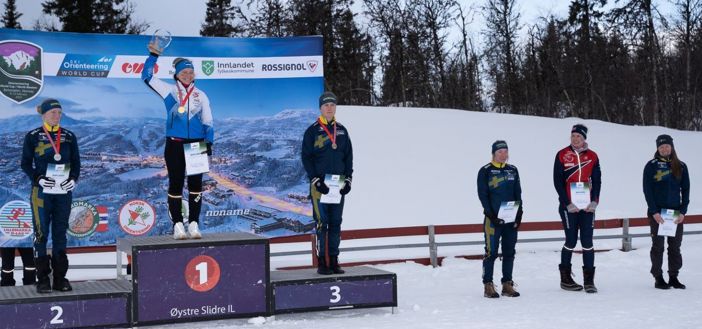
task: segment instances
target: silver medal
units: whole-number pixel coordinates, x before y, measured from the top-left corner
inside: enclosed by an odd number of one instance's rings
[[[60,161],[62,157],[61,156],[60,154],[55,154],[53,158],[54,158],[55,161]]]

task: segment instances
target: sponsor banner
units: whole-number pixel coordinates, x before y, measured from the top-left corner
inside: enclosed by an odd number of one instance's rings
[[[35,107],[47,98],[56,98],[63,106],[61,126],[77,134],[81,159],[80,177],[73,192],[67,242],[69,247],[114,245],[118,239],[141,235],[172,235],[173,226],[168,209],[167,191],[170,185],[164,155],[167,127],[179,113],[170,105],[179,96],[175,87],[173,59],[181,57],[193,60],[197,90],[190,96],[188,106],[189,123],[178,134],[200,134],[203,112],[199,107],[207,98],[214,130],[214,153],[210,160],[210,171],[202,176],[202,194],[191,201],[188,191],[189,179],[184,179],[181,213],[186,222],[194,216],[191,211],[197,201],[199,226],[203,233],[244,231],[270,237],[311,233],[315,228],[309,195],[309,184],[300,161],[299,148],[305,130],[319,115],[318,97],[324,91],[323,41],[320,36],[292,38],[245,38],[175,37],[154,66],[155,78],[160,80],[162,96],[141,80],[151,35],[122,35],[50,32],[0,29],[0,139],[7,141],[0,164],[3,179],[0,185],[0,205],[4,205],[0,219],[0,247],[29,247],[32,243],[31,181],[19,167],[25,135],[42,124]],[[36,149],[37,154],[45,151],[49,145]]]
[[[219,57],[215,58],[195,57],[188,58],[194,63],[196,79],[251,79],[323,77],[323,56],[299,56],[297,57],[272,57],[250,58]],[[98,55],[54,54],[48,53],[46,66],[52,69],[47,69],[46,76],[63,76],[97,78],[136,78],[140,79],[147,56],[109,55]],[[155,74],[156,78],[167,79],[172,78],[175,72],[171,62],[178,57],[170,56],[162,56],[158,58]],[[56,61],[61,61],[57,66]]]

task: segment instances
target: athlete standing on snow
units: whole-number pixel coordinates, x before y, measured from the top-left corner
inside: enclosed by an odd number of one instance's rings
[[[690,183],[688,169],[685,163],[680,161],[675,150],[672,137],[668,135],[660,135],[656,140],[657,150],[653,159],[646,164],[643,176],[643,189],[648,208],[647,212],[651,229],[652,244],[650,254],[652,264],[651,273],[655,279],[655,288],[662,289],[668,289],[672,287],[678,289],[686,289],[685,285],[678,280],[679,271],[682,266],[682,257],[680,252],[683,230],[683,224],[689,203]],[[675,221],[676,226],[675,235],[667,237],[668,245],[668,264],[669,282],[664,281],[662,268],[665,236],[658,236],[659,225],[665,223],[660,213],[665,210],[678,211],[678,217]]]
[[[492,143],[492,161],[479,170],[477,181],[478,195],[485,215],[484,224],[485,248],[485,256],[483,262],[483,271],[484,297],[495,298],[499,297],[493,282],[494,263],[498,255],[498,250],[501,239],[502,249],[502,296],[515,297],[520,296],[519,292],[515,291],[512,276],[518,228],[522,220],[521,188],[519,174],[516,166],[507,163],[509,156],[507,142],[499,140]],[[507,219],[500,217],[500,209],[510,202],[520,202],[515,217]]]
[[[174,225],[174,238],[179,240],[187,238],[181,213],[182,195],[185,177],[185,160],[184,147],[190,143],[206,141],[207,145],[207,154],[211,156],[214,134],[210,104],[207,95],[195,86],[194,66],[190,60],[182,58],[175,59],[173,63],[175,70],[174,79],[176,85],[170,85],[154,77],[154,68],[161,51],[153,42],[148,45],[150,54],[145,63],[142,73],[142,80],[163,98],[167,116],[166,129],[166,140],[164,156],[168,173],[169,184],[168,193],[168,210]],[[201,233],[198,225],[202,202],[202,174],[187,176],[189,194],[188,198],[189,212],[189,218],[188,232],[193,239],[201,239]]]
[[[587,293],[596,293],[597,289],[594,284],[594,277],[595,273],[593,237],[595,212],[598,205],[601,186],[601,173],[599,159],[596,153],[589,149],[586,141],[588,128],[581,124],[577,124],[572,127],[570,140],[571,144],[558,152],[555,159],[553,177],[554,185],[559,197],[559,214],[562,220],[565,236],[565,243],[561,252],[561,261],[559,268],[561,279],[561,289],[575,291],[583,290],[583,286],[576,283],[572,278],[571,261],[573,251],[577,243],[578,233],[580,233],[580,240],[583,251],[583,265],[584,287]]]

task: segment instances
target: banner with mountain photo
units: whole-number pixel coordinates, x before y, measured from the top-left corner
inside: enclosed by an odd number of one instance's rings
[[[19,167],[25,133],[43,124],[35,107],[48,97],[58,99],[64,108],[61,125],[78,135],[81,157],[81,174],[74,192],[68,232],[69,247],[115,245],[117,237],[171,234],[172,226],[167,209],[167,176],[163,157],[167,116],[162,99],[140,79],[151,35],[119,35],[46,32],[0,29],[0,137],[4,142],[0,166],[0,247],[31,246],[33,216],[30,201],[30,180]],[[323,90],[322,37],[315,36],[292,38],[237,38],[173,37],[171,44],[158,59],[154,76],[170,84],[174,83],[173,59],[184,56],[193,62],[197,87],[207,94],[211,104],[215,137],[209,172],[203,178],[203,202],[200,225],[204,233],[242,231],[273,237],[313,232],[314,228],[308,196],[308,184],[300,158],[302,134],[318,115],[318,97]],[[186,201],[182,212],[188,217]],[[187,183],[183,197],[187,202]]]

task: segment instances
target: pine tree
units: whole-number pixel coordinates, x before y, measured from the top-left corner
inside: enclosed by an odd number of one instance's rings
[[[134,21],[132,18],[134,11],[134,7],[128,0],[47,0],[42,4],[44,13],[56,16],[61,23],[61,31],[67,32],[98,33],[138,34],[143,32],[150,26],[147,23]],[[43,28],[39,22],[36,26]]]
[[[5,4],[5,12],[0,20],[5,28],[14,29],[22,29],[19,19],[23,14],[17,12],[16,6],[15,4],[15,0],[7,0]]]
[[[241,29],[237,28],[232,24],[235,14],[234,9],[231,4],[231,0],[209,0],[207,3],[206,17],[204,22],[200,31],[200,35],[205,36],[212,36],[229,37],[241,33]]]

